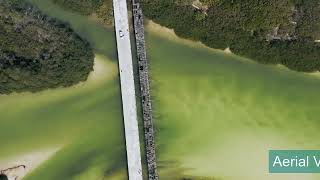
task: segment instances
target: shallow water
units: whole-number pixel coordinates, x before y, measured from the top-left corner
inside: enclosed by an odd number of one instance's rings
[[[320,123],[319,118],[320,112],[319,101],[320,79],[313,75],[298,73],[274,66],[267,66],[254,63],[249,60],[203,47],[195,43],[186,43],[171,37],[170,33],[164,31],[152,32],[147,33],[147,43],[152,75],[152,92],[154,100],[155,120],[157,130],[156,141],[158,145],[158,162],[160,166],[160,174],[163,179],[177,179],[183,177],[209,177],[225,180],[236,180],[243,179],[252,180],[277,179],[281,180],[304,179],[320,179],[315,175],[268,175],[268,149],[320,149],[320,144],[318,140]]]
[[[214,177],[224,180],[236,180],[240,179],[255,180],[280,179],[278,180],[311,179],[319,179],[317,175],[267,175],[267,154],[269,149],[319,149],[320,145],[317,141],[319,124],[318,119],[320,107],[318,107],[320,82],[318,77],[290,71],[273,66],[260,65],[239,57],[204,48],[195,44],[189,45],[169,38],[169,33],[160,31],[155,33],[148,29],[147,37],[148,54],[151,65],[152,93],[154,101],[157,151],[161,179],[175,180],[184,177]],[[47,179],[93,179],[127,179],[121,109],[114,37],[113,31],[108,30],[85,17],[64,11],[48,1],[38,0],[30,0],[47,14],[69,22],[74,30],[89,41],[97,52],[95,71],[88,81],[74,87],[44,91],[36,94],[26,93],[0,97],[0,121],[2,129],[0,136],[1,143],[0,160],[16,156],[44,148],[62,147],[57,153],[25,178],[30,180]]]
[[[34,152],[40,151],[41,154],[42,149],[59,149],[56,153],[25,178],[23,179],[37,180],[64,179],[68,180],[73,179],[118,179],[126,179],[127,174],[126,169],[125,143],[123,135],[123,129],[117,69],[115,44],[113,31],[105,28],[90,20],[86,17],[67,12],[54,5],[50,1],[32,0],[41,10],[50,16],[69,22],[72,28],[91,43],[96,53],[94,71],[86,82],[77,85],[69,88],[61,88],[49,90],[34,94],[30,93],[14,94],[6,96],[0,96],[0,121],[1,125],[0,138],[1,143],[0,154],[0,162],[10,162],[10,159]]]

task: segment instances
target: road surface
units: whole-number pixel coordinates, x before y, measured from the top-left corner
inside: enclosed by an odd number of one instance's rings
[[[139,133],[137,117],[136,99],[134,77],[132,59],[128,18],[127,4],[126,0],[113,0],[115,25],[117,43],[119,66],[122,98],[123,110],[123,115],[125,128],[126,146],[127,154],[128,168],[129,180],[142,180],[142,174],[141,157],[140,148]]]

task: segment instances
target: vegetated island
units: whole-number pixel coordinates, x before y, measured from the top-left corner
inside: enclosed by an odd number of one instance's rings
[[[224,49],[228,48],[234,53],[265,64],[282,64],[293,70],[307,72],[320,71],[320,41],[316,41],[320,39],[320,3],[316,0],[310,0],[306,1],[300,0],[211,0],[140,0],[144,10],[144,15],[155,22],[166,27],[174,29],[177,35],[181,37],[199,41],[210,47],[218,49]],[[58,4],[64,7],[85,15],[94,14],[99,14],[99,17],[110,20],[112,17],[112,0],[89,0],[85,1],[67,0],[53,0]],[[106,17],[102,12],[108,13]],[[107,8],[107,12],[102,10]]]
[[[259,62],[269,64],[282,64],[293,70],[307,72],[320,71],[320,45],[317,41],[320,37],[320,3],[316,0],[310,0],[306,1],[300,0],[142,0],[144,15],[156,22],[164,26],[174,29],[177,35],[197,41],[201,41],[207,46],[218,49],[224,49],[229,48],[235,54],[246,57]]]
[[[90,73],[93,69],[93,65],[94,55],[89,43],[76,34],[68,25],[58,20],[45,15],[28,3],[22,0],[1,0],[0,3],[0,94],[8,94],[14,92],[20,92],[29,91],[34,92],[44,90],[49,88],[66,87],[73,85],[81,81],[85,81]]]

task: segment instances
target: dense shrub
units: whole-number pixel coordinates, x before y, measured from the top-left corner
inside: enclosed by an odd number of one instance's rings
[[[178,36],[202,42],[208,46],[213,48],[224,49],[228,47],[236,54],[247,57],[262,63],[282,64],[294,70],[301,71],[315,71],[320,70],[320,66],[319,45],[313,41],[320,38],[320,3],[316,0],[208,0],[199,0],[206,8],[205,12],[197,9],[192,6],[193,0],[140,0],[143,7],[145,16],[154,21],[166,27],[174,29]],[[98,13],[99,18],[107,17],[109,23],[112,16],[107,16],[104,12],[112,12],[112,7],[111,0],[103,0],[102,5],[97,9],[102,2],[98,0],[53,0],[60,5],[83,14]]]
[[[93,61],[94,55],[89,43],[84,40],[76,34],[73,31],[68,25],[55,19],[45,16],[31,6],[19,0],[2,0],[0,3],[0,93],[6,93],[26,91],[38,91],[49,88],[62,87],[70,86],[81,81],[85,81],[93,68]]]
[[[215,48],[224,49],[228,47],[235,53],[252,59],[262,63],[283,64],[291,69],[299,71],[315,71],[320,70],[320,48],[318,44],[314,42],[318,37],[320,40],[320,3],[315,0],[304,1],[300,0],[258,0],[201,0],[204,4],[208,5],[205,18],[199,18],[199,13],[205,13],[192,7],[190,3],[181,3],[176,0],[141,0],[145,15],[152,20],[160,24],[175,30],[176,34],[182,37],[200,41],[209,46]],[[277,28],[277,38],[271,40],[267,38]]]

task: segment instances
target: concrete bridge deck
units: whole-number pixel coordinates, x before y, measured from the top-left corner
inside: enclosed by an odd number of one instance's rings
[[[137,116],[136,98],[134,78],[132,58],[129,28],[128,17],[127,4],[126,0],[113,0],[115,25],[117,44],[119,65],[120,77],[122,99],[123,113],[125,132],[126,144],[128,172],[129,176],[129,180],[142,180],[142,172],[141,157],[138,125]]]

